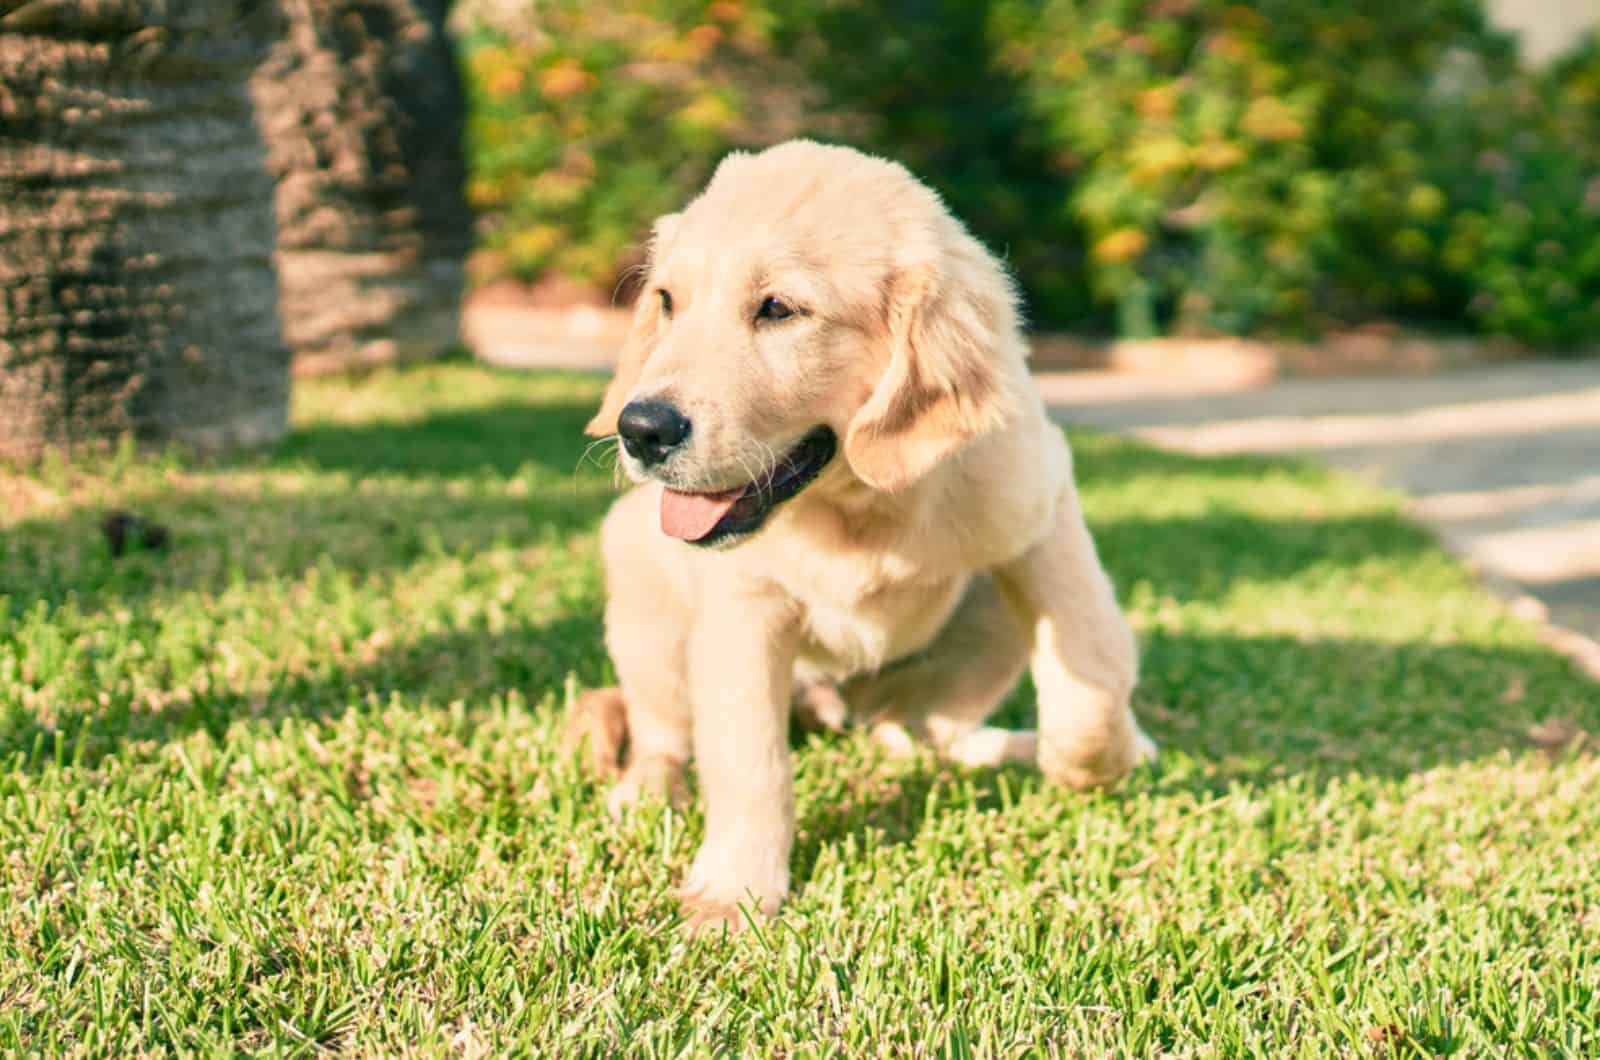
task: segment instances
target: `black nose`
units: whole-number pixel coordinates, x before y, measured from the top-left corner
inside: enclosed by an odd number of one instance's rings
[[[658,464],[689,437],[692,422],[670,404],[657,400],[632,401],[623,407],[618,419],[618,432],[628,453],[647,466]]]

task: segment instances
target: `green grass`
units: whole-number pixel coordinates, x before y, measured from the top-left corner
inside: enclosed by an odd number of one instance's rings
[[[1600,698],[1402,516],[1393,497],[1304,464],[1181,458],[1097,435],[1076,438],[1087,509],[1146,648],[1139,710],[1165,751],[1161,764],[1110,795],[1074,796],[1023,770],[962,772],[928,760],[884,762],[860,736],[799,739],[796,896],[776,923],[740,939],[688,942],[677,929],[672,888],[694,850],[702,819],[652,807],[620,827],[606,821],[603,791],[555,753],[558,715],[572,686],[606,681],[595,527],[610,497],[610,474],[581,461],[580,429],[600,390],[590,378],[498,374],[457,363],[300,387],[294,436],[273,453],[218,465],[120,455],[0,479],[0,1051],[43,1053],[219,1052],[773,1054],[1399,1055],[1600,1052],[1600,761],[1582,751],[1535,748],[1528,728],[1551,718],[1600,732]],[[96,523],[108,508],[131,508],[172,528],[171,551],[111,558]],[[1027,715],[1026,689],[1007,708],[1014,721]]]

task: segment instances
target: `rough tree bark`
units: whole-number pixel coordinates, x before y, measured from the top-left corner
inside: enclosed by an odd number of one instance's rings
[[[269,148],[269,167],[277,182],[278,264],[284,332],[300,367],[311,371],[439,353],[457,339],[465,253],[470,245],[473,224],[464,199],[464,95],[444,23],[449,0],[277,0],[289,21],[287,32],[251,83]]]
[[[30,459],[47,447],[67,447],[126,432],[152,439],[181,439],[208,451],[266,441],[284,431],[288,395],[287,353],[274,307],[272,187],[246,84],[277,31],[279,16],[270,4],[239,0],[0,0],[0,457]]]

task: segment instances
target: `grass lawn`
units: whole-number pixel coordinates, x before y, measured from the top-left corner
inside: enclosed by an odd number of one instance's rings
[[[796,896],[776,923],[735,940],[685,941],[671,891],[695,848],[702,820],[652,807],[613,827],[600,788],[555,753],[559,712],[574,686],[606,682],[595,527],[611,496],[610,473],[581,461],[581,429],[601,386],[587,377],[507,375],[454,363],[299,388],[293,436],[274,452],[217,465],[129,455],[0,476],[0,1051],[100,1054],[176,1051],[675,1054],[1232,1055],[1600,1054],[1600,759],[1533,727],[1600,731],[1600,697],[1400,514],[1395,498],[1305,464],[1183,458],[1096,435],[1075,439],[1090,520],[1145,645],[1139,711],[1165,751],[1161,763],[1110,795],[1075,796],[1022,769],[964,772],[928,760],[885,762],[862,736],[798,738]],[[171,549],[112,558],[97,523],[111,508],[132,509],[171,528]],[[1026,688],[1006,708],[1015,722],[1030,712]]]

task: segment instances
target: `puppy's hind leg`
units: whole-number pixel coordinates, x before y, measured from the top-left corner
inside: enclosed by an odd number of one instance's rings
[[[876,673],[851,680],[842,691],[854,715],[870,724],[877,739],[892,753],[909,752],[914,739],[928,740],[946,759],[972,767],[1034,762],[1038,737],[1031,730],[1007,730],[983,724],[1015,686],[1028,660],[1026,636],[988,575],[975,576],[947,624],[925,649]]]

